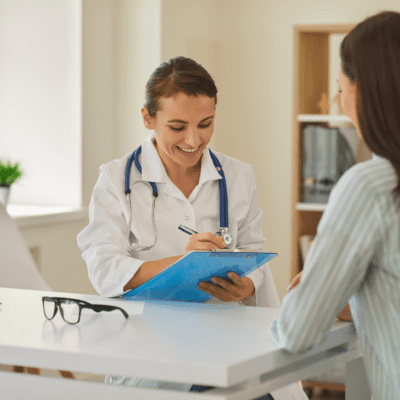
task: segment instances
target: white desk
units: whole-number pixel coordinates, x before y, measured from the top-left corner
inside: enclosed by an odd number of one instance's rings
[[[348,370],[346,383],[347,399],[366,400],[365,373],[353,325],[349,323],[335,323],[326,342],[317,348],[305,354],[295,355],[276,349],[268,333],[268,327],[279,310],[274,309],[165,302],[146,302],[143,314],[132,316],[127,320],[117,313],[113,315],[103,312],[95,316],[83,315],[78,325],[65,324],[58,312],[53,321],[47,321],[43,315],[41,296],[52,296],[78,298],[88,301],[108,300],[97,296],[0,288],[0,363],[5,364],[104,374],[126,375],[157,380],[200,384],[219,387],[202,393],[191,392],[187,393],[144,388],[121,387],[97,382],[80,381],[6,372],[0,372],[0,385],[2,397],[9,399],[52,400],[57,392],[57,399],[107,399],[158,399],[169,400],[190,399],[227,400],[252,399],[274,389],[314,375],[338,359],[353,365]],[[121,299],[121,308],[126,303]]]

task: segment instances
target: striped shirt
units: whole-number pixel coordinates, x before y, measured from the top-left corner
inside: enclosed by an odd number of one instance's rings
[[[400,399],[400,201],[392,192],[397,184],[397,177],[394,169],[388,160],[375,156],[372,160],[354,166],[343,175],[331,193],[328,204],[319,224],[314,242],[305,261],[303,276],[299,285],[287,294],[283,300],[280,313],[270,326],[270,333],[278,346],[295,353],[307,351],[325,340],[337,314],[349,303],[362,352],[372,395],[375,400]]]

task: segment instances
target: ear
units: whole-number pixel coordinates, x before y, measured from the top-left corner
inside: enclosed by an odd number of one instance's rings
[[[143,121],[146,128],[150,130],[154,130],[155,126],[155,122],[153,117],[149,114],[147,107],[143,106],[141,110]]]

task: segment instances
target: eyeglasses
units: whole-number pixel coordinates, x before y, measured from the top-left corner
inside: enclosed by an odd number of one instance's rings
[[[71,324],[75,324],[79,323],[81,315],[81,310],[84,308],[88,308],[94,310],[95,312],[108,311],[120,310],[126,319],[128,318],[128,314],[122,308],[108,305],[94,305],[82,300],[68,298],[56,297],[42,297],[43,308],[45,317],[49,320],[53,319],[57,313],[59,308],[61,315],[65,322]]]

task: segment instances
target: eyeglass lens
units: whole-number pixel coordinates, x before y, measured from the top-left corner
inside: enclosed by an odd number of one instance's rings
[[[44,299],[43,303],[43,307],[45,315],[47,319],[51,319],[54,317],[56,310],[56,304],[54,300],[48,299]]]
[[[62,316],[65,321],[69,323],[74,324],[79,321],[79,306],[75,301],[71,300],[61,300],[59,303]],[[44,302],[44,310],[46,318],[51,319],[54,317],[56,310],[56,302],[47,298]]]

